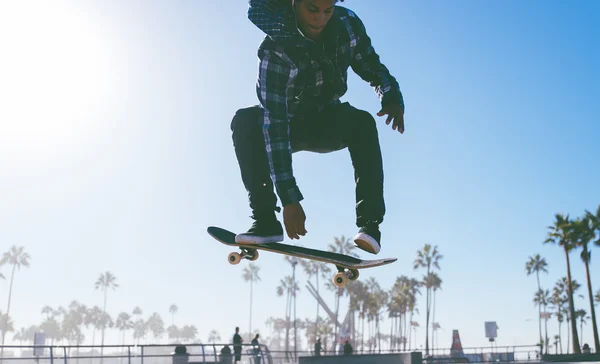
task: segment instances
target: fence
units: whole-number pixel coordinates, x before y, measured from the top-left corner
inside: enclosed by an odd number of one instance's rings
[[[168,345],[115,345],[93,346],[89,345],[73,346],[26,346],[12,345],[3,347],[3,358],[0,358],[0,364],[171,364],[234,363],[234,356],[232,344],[170,344]],[[472,363],[487,362],[540,362],[539,347],[534,345],[527,346],[469,347],[463,348],[463,354],[458,358],[453,358],[449,349],[440,349],[430,350],[430,357],[424,357],[422,361],[433,362],[438,364],[449,362],[468,362]],[[250,344],[241,344],[242,349],[239,364],[288,364],[297,363],[299,357],[315,355],[312,351],[271,351],[264,345],[254,346]],[[398,349],[394,350],[354,350],[354,355],[389,354],[407,352]],[[339,352],[328,351],[321,351],[322,356],[343,355]]]

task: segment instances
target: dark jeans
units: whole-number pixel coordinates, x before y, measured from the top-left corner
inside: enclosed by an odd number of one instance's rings
[[[385,207],[383,195],[383,171],[381,151],[375,121],[370,113],[355,108],[347,103],[330,105],[316,115],[291,121],[290,130],[292,152],[305,151],[326,153],[348,148],[354,169],[356,188],[356,224],[361,228],[367,221],[382,223],[385,212]],[[244,185],[248,193],[250,206],[255,217],[270,213],[275,210],[277,200],[270,174],[264,139],[260,121],[263,116],[263,109],[258,105],[238,110],[233,118],[231,125],[233,142]]]

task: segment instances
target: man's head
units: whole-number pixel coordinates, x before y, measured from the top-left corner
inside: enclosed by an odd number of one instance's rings
[[[311,39],[317,39],[331,18],[334,10],[334,6],[339,0],[292,0],[299,26],[304,34]]]
[[[236,333],[240,332],[239,331],[239,327],[236,327],[235,330]]]

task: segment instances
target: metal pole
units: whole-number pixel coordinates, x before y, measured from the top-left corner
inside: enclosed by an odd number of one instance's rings
[[[295,257],[292,262],[293,272],[293,277],[292,290],[293,294],[294,314],[294,360],[297,360],[297,335],[296,314],[296,289],[295,272],[295,268],[298,261]]]

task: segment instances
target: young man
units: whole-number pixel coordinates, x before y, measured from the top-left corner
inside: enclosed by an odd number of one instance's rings
[[[354,169],[356,188],[356,221],[359,231],[354,240],[359,248],[374,254],[380,252],[381,238],[379,226],[384,217],[383,179],[382,160],[375,120],[370,113],[355,108],[338,100],[347,92],[347,72],[349,67],[373,87],[382,104],[378,116],[388,115],[386,123],[392,122],[392,129],[404,133],[404,101],[397,82],[380,61],[362,22],[354,12],[337,5],[335,0],[250,0],[248,14],[250,21],[267,34],[258,49],[259,65],[257,92],[260,105],[238,110],[232,121],[233,142],[244,185],[248,193],[254,223],[247,232],[236,236],[236,242],[257,243],[279,242],[283,240],[283,229],[275,215],[277,198],[273,190],[275,188],[283,206],[283,220],[289,239],[298,239],[307,233],[305,226],[306,217],[300,202],[304,199],[292,171],[292,153],[303,150],[324,153],[348,148]]]

